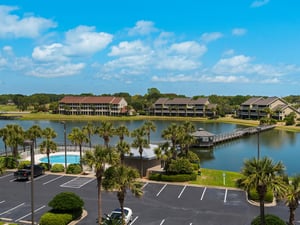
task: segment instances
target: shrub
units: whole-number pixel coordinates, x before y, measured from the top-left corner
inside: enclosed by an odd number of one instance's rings
[[[49,167],[51,171],[51,164],[45,163],[40,163],[39,165],[43,167],[45,171],[49,171],[48,170]]]
[[[48,204],[51,208],[52,206],[52,212],[57,213],[68,213],[72,215],[72,219],[76,219],[77,218],[82,214],[82,210],[84,203],[82,199],[78,196],[75,194],[71,192],[64,192],[57,194]]]
[[[64,213],[65,214],[60,214],[48,212],[44,214],[43,214],[40,219],[39,224],[42,225],[55,225],[59,224],[61,225],[65,225],[69,224],[72,220],[72,216],[73,215]]]
[[[19,169],[23,169],[25,166],[30,165],[31,165],[31,161],[27,160],[23,160],[25,161],[19,161],[18,168]]]
[[[193,166],[188,159],[183,158],[179,158],[175,160],[172,160],[170,164],[168,169],[168,173],[173,174],[190,174],[194,171]]]
[[[168,175],[164,174],[152,173],[149,177],[150,180],[160,181],[177,182],[184,182],[189,181],[196,180],[197,176],[197,174],[195,173],[190,174],[186,174]]]
[[[51,169],[51,172],[55,172],[53,173],[58,172],[64,172],[64,166],[61,164],[54,164]]]
[[[83,171],[82,170],[80,166],[80,164],[70,164],[69,166],[68,164],[67,170],[67,174],[79,174]]]
[[[17,167],[17,162],[13,156],[9,156],[5,157],[5,162],[6,160],[5,165],[6,163],[6,168],[11,169],[13,169]]]
[[[255,189],[251,189],[253,190],[250,190],[248,194],[248,198],[255,201],[259,201],[259,196],[256,190]],[[268,190],[265,196],[265,202],[272,202],[273,200],[273,192],[270,190]]]
[[[265,217],[266,225],[286,225],[286,224],[283,220],[276,216],[271,214],[266,214]],[[251,225],[258,225],[262,224],[260,222],[260,216],[257,216],[251,223]]]

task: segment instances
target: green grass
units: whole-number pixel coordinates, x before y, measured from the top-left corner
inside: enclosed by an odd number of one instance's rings
[[[196,181],[190,181],[189,183],[191,184],[209,186],[228,187],[233,188],[237,188],[236,183],[237,180],[243,176],[240,173],[236,172],[221,170],[217,170],[211,169],[201,168],[201,175],[198,175]],[[225,174],[225,185],[224,183],[224,179],[223,174]]]

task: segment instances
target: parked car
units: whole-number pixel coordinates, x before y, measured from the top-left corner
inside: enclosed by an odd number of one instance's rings
[[[27,165],[22,169],[18,169],[18,170],[14,172],[14,175],[15,179],[20,180],[28,180],[31,176],[31,165]],[[42,166],[38,165],[34,165],[34,177],[36,177],[44,174],[45,172],[44,168]]]
[[[119,221],[119,224],[121,225],[122,223],[121,224],[122,217],[121,208],[116,208],[118,209],[113,210],[105,219],[103,223],[103,225],[107,225],[111,223],[113,221]],[[124,214],[125,224],[128,225],[132,221],[133,217],[133,213],[131,209],[127,207],[124,207]]]

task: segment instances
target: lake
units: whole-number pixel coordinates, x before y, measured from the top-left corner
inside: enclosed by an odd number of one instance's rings
[[[240,171],[243,165],[244,160],[257,156],[258,142],[257,134],[221,144],[216,146],[212,149],[208,149],[194,150],[200,157],[202,167],[214,169],[220,169],[234,171]],[[260,133],[259,137],[260,149],[260,157],[267,156],[273,159],[275,162],[282,161],[286,167],[286,172],[290,175],[294,175],[300,173],[300,166],[299,162],[300,156],[300,133],[277,130],[271,130]],[[37,121],[0,120],[0,128],[4,127],[8,124],[17,124],[21,126],[26,130],[33,125],[38,125],[42,128],[50,127],[54,129],[58,135],[54,142],[62,146],[64,142],[63,128],[65,127],[58,121],[44,121],[46,120]],[[242,125],[219,123],[193,122],[196,128],[202,128],[212,133],[217,134],[231,132],[237,129],[247,127]],[[155,133],[151,132],[151,143],[159,143],[164,141],[161,137],[161,132],[169,126],[173,122],[167,121],[153,121],[157,128]],[[145,121],[114,121],[113,123],[115,127],[122,125],[127,126],[130,131],[142,125]],[[66,131],[68,135],[74,127],[80,127],[85,126],[88,122],[74,121],[66,121]],[[92,138],[92,144],[103,144],[103,140],[99,136],[95,135]],[[111,139],[111,144],[115,144],[118,140],[118,136]],[[0,151],[4,151],[4,144],[0,139]],[[96,126],[100,126],[100,122],[93,122]],[[126,141],[131,142],[131,138],[126,137]],[[68,139],[66,144],[71,144]]]

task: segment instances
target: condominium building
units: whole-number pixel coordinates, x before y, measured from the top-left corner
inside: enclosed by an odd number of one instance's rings
[[[241,104],[238,113],[238,117],[244,119],[259,119],[265,117],[272,118],[278,120],[284,120],[286,116],[287,116],[291,113],[294,112],[296,116],[296,118],[300,118],[300,113],[294,107],[290,106],[287,102],[280,98],[276,97],[269,97],[265,98],[261,97],[253,97]]]
[[[150,109],[150,113],[151,115],[160,116],[177,116],[200,117],[208,117],[215,116],[216,112],[216,104],[210,104],[208,100],[208,98],[199,98],[195,99],[189,98],[172,98],[174,99],[166,98],[159,98],[152,106]]]
[[[107,96],[66,96],[59,101],[59,114],[76,115],[98,115],[117,116],[126,114],[127,110],[127,103],[125,99],[121,97]]]

